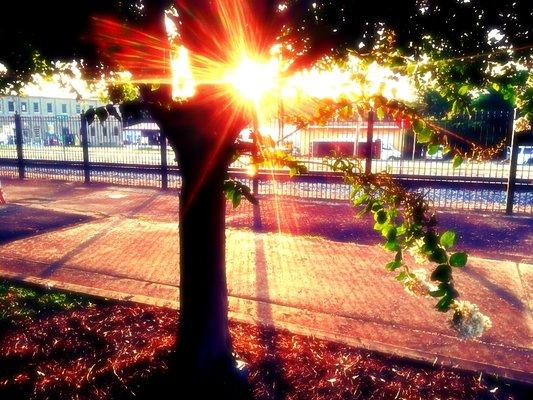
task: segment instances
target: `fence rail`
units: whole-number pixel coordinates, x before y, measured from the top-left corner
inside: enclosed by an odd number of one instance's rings
[[[530,162],[517,156],[518,143],[514,141],[515,157],[509,157],[505,152],[497,159],[481,163],[467,162],[457,169],[452,168],[450,160],[443,159],[442,155],[427,156],[415,142],[413,132],[392,120],[371,120],[333,121],[323,126],[310,126],[287,137],[275,124],[265,127],[265,132],[275,139],[279,137],[279,145],[309,168],[310,174],[289,179],[287,172],[282,169],[260,170],[253,181],[247,174],[243,160],[238,160],[230,167],[230,174],[252,185],[254,180],[258,194],[292,196],[329,200],[347,200],[350,191],[339,176],[329,171],[322,162],[323,156],[335,153],[360,158],[363,165],[375,172],[387,170],[405,186],[413,190],[423,190],[436,207],[471,209],[533,214],[533,154]],[[59,179],[84,182],[96,182],[165,188],[179,188],[181,184],[178,166],[173,153],[155,124],[147,122],[125,127],[119,120],[111,118],[103,123],[96,122],[88,126],[83,116],[60,117],[14,116],[0,116],[0,176],[27,178]],[[483,124],[494,124],[486,129],[491,133],[485,144],[489,145],[507,136],[511,146],[512,128],[512,116],[499,112],[496,126],[493,118],[486,114],[470,123],[481,138]],[[460,120],[464,129],[468,121]]]

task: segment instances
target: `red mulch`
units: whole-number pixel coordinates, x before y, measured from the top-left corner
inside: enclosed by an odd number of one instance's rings
[[[123,303],[105,303],[77,310],[60,312],[34,320],[29,319],[14,326],[0,326],[0,399],[12,400],[45,399],[135,399],[144,387],[165,374],[176,339],[177,312],[160,308]],[[518,399],[525,395],[524,388],[499,382],[490,381],[480,375],[441,367],[434,367],[311,338],[240,323],[232,323],[231,330],[235,351],[247,364],[250,382],[256,399],[311,399],[315,400],[356,399]]]

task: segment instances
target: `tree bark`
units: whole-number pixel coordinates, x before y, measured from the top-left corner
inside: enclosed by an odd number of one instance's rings
[[[182,185],[180,201],[180,317],[177,352],[178,371],[182,384],[188,392],[196,393],[195,398],[223,398],[242,399],[251,398],[249,394],[246,379],[237,369],[235,360],[233,356],[228,323],[228,297],[225,270],[225,200],[223,185],[229,160],[225,156],[212,158],[212,149],[202,151],[197,148],[193,157],[181,155]]]
[[[231,355],[230,341],[228,331],[227,308],[227,289],[225,273],[225,205],[223,189],[224,171],[217,168],[205,172],[205,163],[197,163],[197,170],[182,169],[182,187],[180,198],[180,318],[179,340],[180,357],[188,363],[188,368],[207,372],[216,365],[226,362]]]
[[[228,321],[228,297],[225,270],[225,198],[223,186],[231,159],[235,139],[245,123],[245,118],[234,118],[228,125],[218,103],[216,107],[211,104],[190,102],[157,119],[161,127],[166,133],[178,159],[182,182],[180,197],[180,316],[175,366],[182,391],[195,393],[194,398],[217,398],[246,399],[251,398],[245,377],[237,370],[230,339]],[[199,99],[210,98],[205,95]]]

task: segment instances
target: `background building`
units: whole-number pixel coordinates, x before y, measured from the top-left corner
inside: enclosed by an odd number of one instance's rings
[[[7,116],[15,114],[16,111],[22,116],[48,116],[65,115],[69,116],[78,115],[84,110],[101,105],[101,102],[95,99],[80,100],[67,98],[35,97],[17,96],[0,96],[0,116]]]
[[[15,129],[14,116],[17,112],[21,117],[23,140],[26,145],[45,146],[63,145],[68,146],[79,145],[81,141],[80,130],[81,125],[80,114],[90,108],[95,108],[104,104],[95,99],[88,99],[80,100],[69,98],[61,98],[26,96],[0,96],[0,144],[15,144]],[[114,118],[109,118],[104,125],[96,121],[88,129],[88,136],[89,144],[95,146],[114,146],[123,144],[122,123]]]

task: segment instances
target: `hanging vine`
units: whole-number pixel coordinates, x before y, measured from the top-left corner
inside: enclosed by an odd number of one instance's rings
[[[332,155],[324,159],[322,163],[332,171],[341,175],[345,183],[351,186],[349,199],[354,206],[361,209],[361,214],[370,213],[374,220],[374,229],[383,239],[383,247],[395,255],[385,266],[388,271],[396,272],[396,278],[410,295],[436,298],[435,308],[441,312],[452,312],[451,325],[461,338],[474,338],[480,336],[493,325],[490,318],[483,314],[475,304],[459,299],[459,294],[454,285],[453,270],[466,267],[468,256],[465,252],[454,251],[458,235],[454,230],[439,231],[436,213],[430,206],[422,193],[404,189],[389,172],[366,173],[360,160]],[[299,130],[313,123],[323,123],[332,118],[350,118],[357,113],[365,117],[369,106],[373,106],[378,116],[382,118],[385,113],[408,121],[417,135],[417,142],[428,147],[429,155],[437,147],[444,147],[444,152],[453,154],[452,164],[455,169],[465,160],[478,161],[489,159],[501,150],[502,144],[490,147],[485,147],[439,127],[428,121],[415,110],[395,100],[390,101],[381,96],[376,96],[366,103],[355,106],[344,99],[340,101],[324,101],[311,118],[304,119],[302,115],[288,118]],[[269,137],[255,132],[257,148],[241,143],[235,155],[247,154],[256,172],[259,168],[288,167],[291,175],[307,173],[307,169],[303,164],[280,148],[281,141],[276,143]],[[227,196],[236,207],[242,197],[256,202],[249,188],[238,180],[228,178],[225,190]],[[425,268],[413,268],[405,254],[410,254],[418,264],[430,263],[435,265],[429,274]],[[466,151],[450,145],[448,139],[450,135],[470,146]]]

